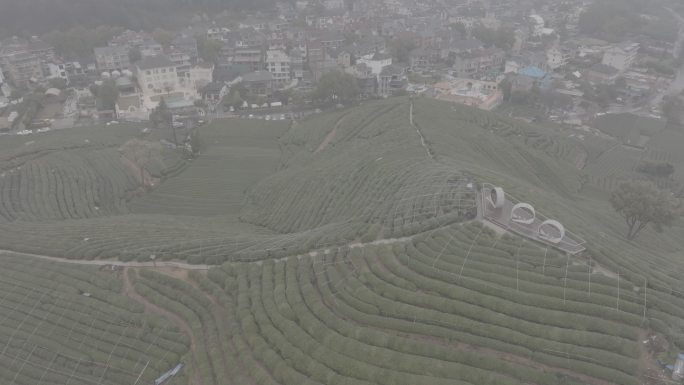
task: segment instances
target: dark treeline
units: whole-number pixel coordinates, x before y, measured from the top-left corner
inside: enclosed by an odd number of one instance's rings
[[[274,2],[270,0],[1,0],[0,5],[0,38],[16,35],[24,36],[39,35],[55,30],[63,30],[78,26],[93,28],[102,25],[118,26],[137,30],[158,27],[172,27],[183,22],[188,13],[205,12],[212,12],[225,9],[268,9]]]

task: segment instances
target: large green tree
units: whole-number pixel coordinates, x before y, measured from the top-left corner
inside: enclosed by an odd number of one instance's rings
[[[408,63],[410,58],[410,54],[413,49],[416,48],[416,44],[412,36],[407,34],[395,37],[390,43],[390,51],[392,54],[394,60],[398,63]]]
[[[627,226],[627,231],[626,235],[627,239],[632,240],[636,238],[642,230],[650,224],[654,225],[657,231],[670,224],[682,215],[681,205],[681,201],[673,196],[669,191],[660,190],[657,186],[650,182],[644,181],[628,181],[620,184],[616,190],[612,193],[610,201],[614,209],[625,219]]]
[[[360,93],[360,89],[357,80],[352,75],[339,71],[330,71],[322,76],[316,87],[312,95],[312,99],[320,102],[335,101],[339,101],[343,102],[355,99]]]
[[[198,35],[196,37],[198,49],[198,54],[204,61],[209,63],[213,63],[217,62],[222,47],[222,43],[214,40],[209,39],[204,35]]]
[[[119,92],[114,81],[110,79],[105,81],[100,85],[91,87],[91,91],[97,99],[98,105],[99,108],[105,110],[114,110],[119,97]]]

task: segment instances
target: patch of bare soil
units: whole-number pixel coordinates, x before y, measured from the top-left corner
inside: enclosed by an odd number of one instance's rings
[[[668,351],[668,343],[663,337],[655,333],[645,330],[641,330],[639,336],[640,353],[639,362],[639,372],[642,380],[642,384],[647,385],[659,385],[672,383],[669,373],[660,366],[657,361],[657,356],[662,353]]]
[[[329,134],[325,137],[323,141],[315,151],[314,154],[318,153],[326,148],[334,138],[336,134],[337,130],[337,125],[339,125],[339,121],[338,123]]]
[[[148,171],[146,167],[161,158],[162,145],[158,143],[136,139],[131,139],[122,145],[119,149],[122,163],[130,169],[138,179],[144,189],[152,188],[159,184],[159,178],[154,178]]]

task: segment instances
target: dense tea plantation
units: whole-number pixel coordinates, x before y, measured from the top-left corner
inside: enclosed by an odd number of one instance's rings
[[[155,378],[178,363],[188,351],[189,341],[174,325],[162,318],[143,313],[144,305],[127,298],[124,294],[119,272],[44,262],[20,256],[2,255],[0,259],[0,382],[4,384],[29,385],[46,384],[100,384],[115,385],[141,383],[152,383]]]
[[[584,142],[557,127],[538,127],[492,113],[420,98],[405,97],[370,102],[358,107],[337,109],[293,123],[238,119],[216,121],[200,127],[200,155],[191,160],[163,145],[164,132],[138,126],[96,127],[0,141],[0,249],[52,257],[145,262],[119,271],[45,262],[24,254],[0,253],[0,382],[11,384],[144,384],[181,361],[185,367],[169,384],[366,384],[553,384],[638,385],[659,358],[671,363],[673,355],[684,348],[683,230],[680,221],[662,233],[647,228],[635,243],[623,240],[624,220],[611,210],[605,191],[637,166],[631,150],[613,146],[605,138]],[[478,218],[477,187],[485,181],[499,186],[587,240],[587,252],[573,258],[486,225]],[[672,142],[681,136],[664,129],[653,138],[661,146],[639,153],[646,159],[679,160]],[[206,273],[169,267],[167,261],[214,265]],[[642,341],[655,334],[665,342],[657,355],[647,350]]]
[[[331,249],[316,256],[291,257],[259,263],[229,263],[209,271],[208,275],[191,274],[191,283],[148,271],[141,271],[135,288],[151,301],[179,315],[192,325],[197,344],[196,358],[201,364],[194,369],[205,383],[322,384],[639,384],[644,298],[635,293],[633,285],[590,272],[587,265],[568,265],[565,257],[515,237],[499,236],[478,224],[456,225],[416,236],[411,240],[388,245]],[[681,316],[683,301],[651,292],[647,297],[650,323]]]

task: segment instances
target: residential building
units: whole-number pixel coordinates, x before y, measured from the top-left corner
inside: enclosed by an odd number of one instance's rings
[[[377,80],[378,78],[376,74],[373,74],[372,69],[364,63],[359,63],[347,69],[346,72],[350,74],[356,78],[362,95],[367,96],[373,95],[376,93],[377,85]]]
[[[14,38],[3,40],[0,46],[0,71],[4,71],[4,76],[17,87],[26,87],[31,82],[39,82],[44,80],[49,71],[48,64],[55,61],[54,49],[37,38],[33,38],[29,40],[25,40],[14,37]]]
[[[343,69],[345,69],[351,67],[352,63],[352,55],[351,53],[347,51],[342,49],[343,50],[337,50],[335,54],[338,66],[339,66]]]
[[[292,73],[291,77],[301,81],[303,77],[304,73],[304,55],[299,48],[295,48],[290,51],[290,66]]]
[[[396,65],[389,65],[384,67],[378,77],[378,95],[385,97],[393,95],[400,91],[405,90],[407,83],[404,68]]]
[[[181,78],[185,77],[191,68],[193,64],[191,57],[189,54],[181,50],[176,49],[172,49],[165,55],[175,64],[178,75]]]
[[[212,27],[207,29],[207,34],[206,32],[207,39],[212,40],[221,41],[225,41],[229,40],[229,38],[231,31],[230,29],[223,27]]]
[[[129,47],[125,46],[108,46],[104,47],[95,47],[94,52],[98,71],[121,71],[125,69],[129,69],[131,65],[129,55]]]
[[[621,73],[629,69],[635,60],[640,46],[638,43],[628,42],[623,42],[606,50],[602,60],[602,64],[616,68]]]
[[[514,74],[509,76],[511,87],[511,92],[527,92],[531,91],[534,87],[535,83],[535,79],[528,76],[522,75]]]
[[[333,49],[341,48],[344,44],[345,39],[343,34],[337,32],[329,31],[322,31],[315,35],[314,39],[318,41],[324,49],[328,50]]]
[[[336,10],[344,8],[344,0],[324,0],[323,3],[323,7],[324,5],[325,9],[332,10]]]
[[[221,102],[224,97],[228,94],[228,88],[225,84],[217,82],[213,82],[204,86],[200,91],[203,100],[210,106],[214,106]]]
[[[270,96],[273,91],[273,77],[270,72],[261,70],[262,71],[256,71],[246,74],[241,77],[241,83],[248,91],[254,95],[261,96]]]
[[[198,91],[207,85],[213,82],[214,65],[207,63],[202,63],[191,67],[183,76],[179,76],[180,85],[188,89]]]
[[[548,70],[548,60],[545,51],[525,51],[520,55],[511,57],[505,61],[504,69],[504,73],[516,73],[520,70],[527,67],[536,67],[544,70]]]
[[[264,57],[263,52],[261,48],[241,47],[239,48],[235,48],[232,59],[232,64],[237,65],[245,65],[249,67],[252,71],[257,71],[263,69]]]
[[[291,80],[291,61],[289,56],[284,52],[280,50],[270,50],[266,52],[265,66],[267,71],[271,73],[273,77],[273,86],[276,88],[281,88],[289,84]]]
[[[528,66],[519,70],[518,73],[519,76],[527,77],[533,80],[535,86],[539,87],[541,89],[547,89],[551,87],[553,80],[548,72],[540,68],[532,66]]]
[[[442,59],[454,58],[457,55],[464,53],[471,52],[479,50],[484,49],[484,44],[480,40],[474,39],[460,39],[452,42],[448,44],[443,48],[441,49],[441,53],[440,55]]]
[[[56,63],[47,63],[46,67],[47,69],[45,77],[48,79],[61,79],[68,83],[68,75],[66,67],[66,63],[58,62]]]
[[[549,69],[554,70],[565,67],[571,58],[571,55],[569,51],[556,47],[554,47],[546,51],[547,63]]]
[[[307,61],[310,68],[317,67],[320,62],[324,61],[325,57],[325,49],[319,41],[311,40],[307,42],[306,52],[307,54]]]
[[[439,58],[438,51],[434,50],[430,50],[421,48],[416,49],[412,50],[409,57],[410,67],[412,71],[417,71],[428,70],[432,68]]]
[[[391,55],[384,54],[380,53],[375,53],[375,54],[362,57],[357,60],[357,63],[363,63],[367,65],[376,76],[379,76],[383,69],[388,66],[392,65],[392,59]]]
[[[437,99],[479,108],[485,110],[491,110],[500,104],[503,100],[503,95],[499,87],[498,82],[484,81],[460,78],[457,78],[450,81],[438,83],[433,86],[432,93],[433,97]]]
[[[108,46],[113,47],[119,47],[126,48],[126,53],[133,49],[138,50],[142,56],[155,56],[163,53],[163,47],[152,38],[152,36],[144,32],[137,32],[130,30],[126,30],[120,35],[113,38],[108,42]]]
[[[168,93],[179,88],[179,80],[175,64],[165,55],[158,55],[144,58],[136,64],[138,84],[144,94],[152,95]]]
[[[22,52],[16,52],[0,56],[0,64],[3,68],[12,84],[21,88],[26,87],[32,82],[42,81],[44,78],[43,66],[40,57],[29,52],[24,51]]]
[[[585,76],[589,81],[600,84],[611,84],[615,82],[619,75],[619,71],[614,67],[600,63],[597,63],[591,67],[585,72]]]
[[[174,39],[171,44],[172,49],[183,53],[189,57],[189,61],[193,64],[197,62],[199,54],[198,53],[198,47],[197,40],[192,36],[185,34],[178,34]]]
[[[471,77],[480,76],[486,73],[493,72],[498,72],[504,69],[505,51],[498,48],[488,48],[471,52],[456,55],[453,66],[453,71],[457,77]]]

